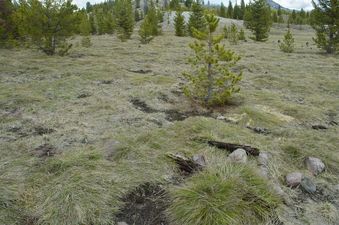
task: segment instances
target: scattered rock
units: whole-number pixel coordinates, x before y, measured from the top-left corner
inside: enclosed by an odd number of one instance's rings
[[[270,155],[269,153],[265,152],[260,152],[258,158],[258,164],[264,166],[268,167],[268,162]]]
[[[311,194],[316,192],[317,188],[316,190],[316,186],[311,179],[307,177],[303,177],[300,184],[302,188],[302,190],[307,191],[305,192],[311,193]]]
[[[118,222],[117,225],[129,225],[125,222]]]
[[[335,189],[333,190],[339,193],[339,184],[335,185],[334,185],[333,189]]]
[[[206,161],[204,156],[202,155],[194,155],[192,158],[195,163],[201,167],[205,167],[206,165]]]
[[[264,152],[260,152],[258,158],[258,163],[260,170],[260,175],[265,178],[268,178],[269,176],[268,165],[269,153]]]
[[[255,132],[255,133],[267,135],[271,132],[268,130],[269,129],[259,127],[255,127],[247,126],[247,128]]]
[[[221,115],[219,115],[219,117],[218,115],[216,119],[219,120],[226,120],[226,117],[225,117]]]
[[[89,93],[82,93],[78,95],[77,98],[86,98],[91,96],[91,94]]]
[[[339,125],[338,122],[337,122],[333,120],[331,120],[330,122],[329,120],[329,125],[334,126],[335,126]]]
[[[234,151],[228,156],[231,161],[238,163],[246,163],[247,161],[247,154],[245,150],[240,148]]]
[[[313,157],[308,157],[305,159],[305,163],[307,168],[312,174],[316,176],[317,175],[321,173],[325,170],[325,165],[320,159]]]
[[[328,129],[328,127],[324,125],[312,125],[312,129],[319,130],[323,130]]]
[[[286,182],[287,186],[291,187],[295,187],[299,186],[303,177],[303,174],[299,172],[295,172],[288,174],[286,177]]]

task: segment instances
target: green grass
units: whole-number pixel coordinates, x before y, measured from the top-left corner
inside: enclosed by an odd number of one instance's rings
[[[178,173],[176,165],[166,157],[166,153],[181,153],[191,156],[198,153],[205,155],[210,166],[206,172],[195,176],[206,176],[218,182],[211,172],[218,156],[222,161],[227,154],[215,149],[196,139],[213,139],[232,143],[247,144],[271,153],[272,157],[269,167],[269,174],[282,183],[282,189],[291,195],[290,200],[301,208],[293,218],[285,211],[294,213],[296,208],[279,205],[277,212],[279,219],[287,224],[312,224],[313,218],[325,218],[318,224],[335,224],[333,215],[338,214],[338,210],[333,203],[297,202],[292,197],[298,195],[298,190],[283,187],[284,177],[289,172],[300,171],[310,176],[303,165],[303,157],[308,156],[320,157],[325,163],[328,170],[314,179],[319,186],[332,186],[339,182],[338,126],[330,126],[328,130],[320,131],[309,128],[314,124],[326,124],[330,119],[339,122],[338,56],[321,55],[313,44],[309,48],[305,48],[306,41],[312,43],[313,33],[310,29],[298,30],[292,29],[296,42],[296,53],[284,54],[278,48],[277,40],[281,39],[285,31],[273,27],[270,39],[264,43],[246,42],[230,46],[226,40],[226,45],[242,56],[238,66],[243,70],[244,77],[241,83],[241,92],[233,97],[234,104],[219,108],[212,116],[243,117],[238,124],[228,123],[211,118],[201,117],[190,118],[184,121],[170,122],[166,120],[166,115],[162,112],[147,114],[137,109],[128,101],[132,98],[139,98],[155,109],[164,110],[193,111],[202,109],[177,92],[180,86],[182,72],[189,69],[186,60],[190,52],[188,45],[193,39],[187,37],[179,38],[167,31],[149,44],[140,46],[136,34],[130,41],[121,43],[113,36],[92,36],[93,46],[87,49],[78,47],[73,48],[69,57],[47,57],[42,53],[29,49],[0,50],[0,224],[12,225],[35,224],[56,224],[60,225],[107,224],[114,223],[115,214],[122,203],[120,197],[144,183],[165,183]],[[58,154],[47,159],[37,158],[33,149],[47,142],[57,149]],[[248,122],[250,126],[267,128],[271,135],[260,135],[246,128]],[[52,133],[41,135],[34,134],[35,127],[43,127],[53,129]],[[153,71],[148,74],[131,73],[130,69],[148,69]],[[250,156],[249,168],[255,167],[256,161]],[[90,93],[89,97],[77,98],[82,93]],[[167,103],[160,97],[165,95],[168,99]],[[114,140],[120,143],[116,146],[111,144]],[[108,80],[113,82],[106,84],[101,83]],[[238,171],[249,171],[247,167]],[[322,204],[321,211],[316,207]],[[241,177],[238,172],[234,176]]]
[[[214,162],[211,167],[200,173],[188,179],[183,186],[175,187],[171,193],[173,199],[169,212],[175,224],[197,225],[244,224],[263,224],[269,220],[273,215],[274,209],[278,206],[280,201],[278,197],[274,194],[265,180],[255,173],[255,169],[251,167],[237,164],[228,164],[222,161],[218,165]]]

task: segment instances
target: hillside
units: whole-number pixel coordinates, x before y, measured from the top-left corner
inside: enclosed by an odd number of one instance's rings
[[[267,0],[267,2],[272,8],[277,9],[281,8],[283,10],[291,10],[289,9],[284,7],[272,0]]]

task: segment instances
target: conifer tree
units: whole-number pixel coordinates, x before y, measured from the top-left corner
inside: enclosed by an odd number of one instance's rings
[[[272,16],[272,21],[275,23],[279,22],[278,21],[278,16],[276,11],[271,12],[273,13]]]
[[[190,9],[192,6],[193,0],[185,0],[185,3],[184,3],[187,8]]]
[[[37,0],[22,0],[17,11],[14,13],[15,22],[18,27],[20,34],[24,37],[29,37],[29,40],[33,42],[38,48],[48,55],[53,55],[57,52],[60,56],[66,54],[72,45],[67,43],[66,39],[72,35],[77,30],[78,24],[78,18],[74,12],[78,8],[72,4],[71,0],[63,1],[65,0],[45,0],[41,1]]]
[[[227,10],[227,17],[229,18],[233,18],[233,9],[232,2],[229,0],[229,4]]]
[[[226,16],[226,8],[222,2],[221,1],[219,16],[222,17],[226,18],[227,14]]]
[[[8,46],[10,39],[14,38],[14,36],[17,36],[15,26],[12,19],[12,13],[14,12],[14,8],[13,3],[9,0],[0,0],[0,47],[4,46]]]
[[[219,19],[211,13],[205,16],[207,23],[207,29],[204,31],[200,31],[192,27],[194,37],[200,40],[190,44],[190,48],[194,51],[195,55],[189,60],[193,69],[192,73],[185,73],[183,74],[187,81],[184,91],[185,94],[194,100],[205,104],[207,107],[215,104],[225,104],[233,94],[239,91],[240,89],[237,85],[243,75],[234,73],[229,69],[235,65],[240,58],[234,52],[225,49],[225,46],[220,44],[220,43],[224,36],[222,35],[214,35],[218,25]]]
[[[180,6],[179,1],[180,0],[171,0],[169,6],[169,7],[171,10],[175,10]]]
[[[235,6],[234,5],[233,15],[233,19],[240,19],[241,15],[241,10],[239,6],[238,7],[237,2]]]
[[[118,38],[122,41],[125,41],[130,38],[133,32],[135,18],[134,20],[134,14],[132,5],[131,0],[116,0],[114,6],[114,15],[115,23],[117,27]]]
[[[246,27],[252,31],[254,35],[254,40],[259,41],[266,41],[269,35],[270,28],[272,23],[271,18],[271,13],[270,8],[266,2],[266,0],[254,0],[254,2],[249,4],[245,13],[245,19],[244,17]]]
[[[151,35],[153,36],[157,36],[161,34],[162,33],[161,26],[159,26],[160,19],[159,12],[156,8],[152,0],[146,16],[145,19],[146,20],[147,20],[151,27]]]
[[[336,0],[318,0],[318,4],[312,1],[314,8],[312,15],[311,25],[316,32],[316,37],[312,38],[319,48],[321,48],[330,54],[335,53],[339,48],[339,2]]]
[[[176,17],[174,18],[175,28],[175,35],[177,36],[181,36],[179,37],[185,36],[186,31],[185,20],[185,19],[183,15],[181,10],[179,9],[176,13]]]
[[[294,50],[294,39],[292,34],[289,28],[287,32],[284,36],[284,38],[282,44],[281,42],[279,46],[282,51],[288,53],[292,53]]]
[[[81,14],[81,19],[79,27],[80,34],[83,36],[81,41],[81,45],[84,47],[90,47],[92,45],[91,42],[90,33],[91,35],[91,25],[86,12],[85,12]]]
[[[202,31],[206,29],[206,23],[204,15],[204,11],[203,7],[199,1],[195,2],[193,2],[192,7],[192,12],[189,19],[188,26],[188,30],[190,35],[193,36],[193,29],[198,29],[196,30]]]
[[[144,20],[141,25],[139,30],[140,42],[143,44],[147,44],[155,37],[152,34],[152,25],[147,15],[146,15]]]
[[[244,18],[246,7],[244,0],[241,0],[240,13],[241,11],[240,18],[239,19],[243,20]]]
[[[229,42],[234,45],[238,44],[239,36],[238,30],[237,26],[233,23],[232,24],[229,28],[228,31],[229,31],[228,38]]]
[[[239,34],[239,40],[246,41],[245,33],[243,28],[241,28]]]

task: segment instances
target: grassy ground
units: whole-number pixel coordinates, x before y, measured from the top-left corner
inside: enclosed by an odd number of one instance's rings
[[[338,126],[328,126],[329,121],[339,121],[339,57],[321,54],[312,43],[313,32],[309,30],[292,30],[296,40],[296,52],[291,54],[282,53],[278,47],[278,39],[282,39],[285,30],[273,28],[269,40],[265,43],[256,43],[250,40],[230,47],[242,57],[236,69],[243,71],[244,77],[241,83],[241,92],[234,97],[231,105],[216,109],[210,117],[197,116],[181,121],[169,121],[165,112],[203,110],[192,104],[180,93],[181,72],[190,68],[185,61],[190,52],[188,45],[193,39],[175,37],[172,32],[165,31],[163,36],[157,37],[148,45],[140,45],[136,35],[128,42],[122,43],[112,36],[96,36],[92,38],[93,46],[87,49],[78,46],[79,39],[74,39],[75,46],[70,55],[65,57],[48,57],[34,50],[0,50],[0,224],[110,224],[122,203],[119,198],[140,184],[148,182],[164,183],[176,174],[175,165],[166,158],[166,153],[204,154],[211,165],[218,151],[202,143],[193,141],[197,138],[205,138],[254,146],[273,155],[269,170],[270,174],[279,180],[285,192],[290,196],[293,206],[281,206],[278,210],[279,219],[286,224],[335,224],[339,213],[338,196],[329,191],[339,182],[339,149]],[[327,197],[313,199],[303,195],[299,189],[291,189],[284,186],[284,177],[288,172],[299,171],[309,175],[302,163],[305,156],[321,157],[327,167],[326,172],[313,179]],[[129,101],[136,98],[142,100],[153,109],[152,113],[142,112]],[[269,129],[270,135],[258,134],[246,128],[247,125]],[[228,123],[214,119],[219,115],[240,119],[238,123]],[[313,130],[311,125],[327,124],[327,130]],[[139,69],[147,73],[136,73]],[[307,48],[306,42],[311,43]]]

